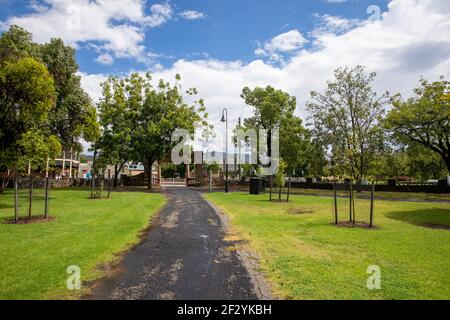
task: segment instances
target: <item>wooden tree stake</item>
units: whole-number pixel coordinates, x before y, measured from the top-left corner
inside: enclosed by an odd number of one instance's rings
[[[19,211],[18,194],[18,180],[16,176],[14,179],[14,193],[15,211],[15,223],[17,224],[19,216]]]
[[[334,211],[335,219],[335,223],[337,226],[339,222],[338,219],[338,210],[337,193],[336,185],[334,182],[333,186],[334,192]]]
[[[48,215],[49,197],[49,179],[50,178],[46,177],[45,186],[45,204],[44,219],[47,219]]]
[[[370,228],[373,228],[373,224],[374,208],[374,201],[375,189],[375,185],[376,184],[372,183],[371,194],[371,200],[370,217]]]

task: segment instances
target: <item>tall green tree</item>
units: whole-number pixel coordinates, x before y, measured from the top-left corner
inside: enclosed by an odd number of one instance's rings
[[[23,150],[19,141],[28,133],[32,131],[39,132],[47,137],[52,135],[48,129],[48,116],[54,106],[55,96],[55,91],[52,78],[44,65],[31,58],[24,58],[14,62],[7,62],[0,67],[0,163],[3,168],[11,172],[17,170],[17,161],[23,154]]]
[[[194,87],[184,92],[179,84],[181,79],[179,75],[176,76],[176,83],[172,85],[161,80],[156,86],[153,85],[151,76],[148,72],[144,77],[134,72],[129,78],[121,80],[111,79],[104,84],[104,100],[99,105],[103,131],[102,146],[106,140],[112,143],[102,151],[106,157],[109,152],[111,157],[119,161],[124,160],[123,149],[111,146],[116,143],[125,142],[124,146],[127,150],[127,159],[142,163],[145,167],[148,180],[148,188],[152,188],[152,167],[155,162],[160,161],[168,155],[176,144],[171,141],[173,130],[178,129],[186,129],[193,132],[195,122],[202,122],[206,126],[205,120],[207,116],[203,99],[196,99],[197,91]],[[115,118],[119,115],[114,111],[114,106],[124,111],[123,118]],[[186,102],[187,98],[194,102],[190,104]]]
[[[191,105],[186,102],[181,88],[178,84],[172,85],[170,83],[160,80],[157,86],[153,87],[150,74],[147,74],[145,78],[141,78],[144,90],[144,97],[138,113],[138,117],[139,121],[136,122],[136,139],[133,140],[134,144],[133,148],[138,161],[142,163],[146,169],[148,177],[148,187],[152,189],[152,166],[156,161],[160,161],[169,154],[176,144],[171,141],[172,134],[175,129],[186,129],[193,133],[194,129],[194,123],[203,121],[205,126],[206,111],[203,99],[196,99],[197,91],[194,87],[184,92],[193,102]],[[179,82],[181,78],[178,74],[175,81]]]
[[[315,91],[311,92],[311,101],[306,104],[309,112],[315,138],[331,152],[329,156],[335,166],[334,173],[359,181],[366,176],[372,155],[383,139],[383,133],[379,125],[384,113],[384,109],[389,97],[388,93],[378,96],[372,89],[371,85],[375,78],[375,73],[367,74],[364,66],[358,66],[354,68],[337,68],[334,73],[335,79],[328,82],[325,91],[321,93]]]
[[[40,45],[33,42],[31,33],[18,26],[12,26],[0,36],[0,143],[2,148],[0,152],[0,171],[12,172],[11,167],[16,167],[20,157],[24,155],[25,150],[18,143],[22,136],[30,130],[38,132],[46,137],[48,141],[53,141],[53,137],[57,137],[66,148],[70,147],[76,150],[81,150],[80,138],[90,141],[95,141],[98,137],[98,126],[95,109],[88,96],[82,89],[80,83],[80,77],[76,74],[78,67],[75,61],[74,50],[64,45],[63,41],[55,38],[48,44]]]
[[[423,145],[415,143],[411,143],[407,148],[406,152],[408,159],[409,175],[421,181],[426,181],[430,179],[440,179],[444,177],[448,174],[448,170],[446,165],[441,156],[437,153],[431,150],[424,147]]]
[[[443,76],[439,80],[431,83],[424,79],[420,79],[420,85],[414,90],[415,96],[405,101],[399,95],[394,102],[393,107],[386,119],[386,128],[390,130],[399,142],[407,144],[411,143],[418,144],[440,156],[450,172],[450,82],[446,81]]]
[[[36,58],[38,56],[39,46],[33,42],[31,33],[20,27],[13,25],[10,29],[6,31],[1,35],[0,40],[0,65],[8,61],[16,61],[22,58],[32,57]]]
[[[0,40],[0,65],[10,61],[16,61],[22,58],[31,57],[45,65],[53,79],[56,94],[55,99],[55,106],[49,114],[49,125],[53,134],[57,135],[63,145],[67,148],[81,149],[81,145],[79,139],[82,138],[89,142],[95,141],[98,137],[98,126],[96,116],[96,110],[89,97],[81,87],[80,76],[77,75],[78,70],[78,66],[76,62],[74,49],[65,45],[61,39],[53,39],[48,43],[41,45],[33,42],[31,33],[20,27],[12,25],[10,29],[1,35]]]
[[[369,167],[368,174],[370,176],[375,180],[395,179],[401,176],[410,176],[410,159],[408,155],[404,149],[393,150],[392,148],[385,148],[382,152],[378,152],[372,159]]]
[[[90,98],[87,94],[81,87],[80,76],[77,75],[78,67],[75,57],[75,50],[65,45],[61,39],[53,39],[48,43],[40,46],[40,56],[47,67],[54,80],[57,96],[54,109],[50,116],[50,124],[53,133],[57,135],[66,148],[74,148],[80,150],[81,146],[79,141],[80,137],[89,142],[95,141],[98,137],[98,126],[96,116],[96,110]]]
[[[135,113],[140,109],[138,105],[141,101],[142,97],[142,88],[139,82],[129,79],[123,80],[112,77],[102,84],[103,90],[103,98],[98,104],[99,116],[99,120],[101,127],[101,137],[98,143],[100,151],[101,157],[106,158],[108,163],[112,164],[115,168],[114,177],[114,187],[117,187],[118,174],[129,160],[132,152],[132,144]]]
[[[271,137],[273,129],[278,128],[280,139],[280,156],[284,161],[286,165],[286,171],[290,174],[298,167],[307,164],[307,151],[310,147],[310,133],[302,126],[302,120],[294,114],[297,107],[297,102],[295,97],[291,96],[287,93],[269,86],[265,88],[256,87],[253,91],[247,87],[243,89],[241,97],[243,98],[246,104],[254,108],[254,115],[244,121],[245,128],[258,130],[263,129],[268,130],[267,144],[270,153],[271,147]]]

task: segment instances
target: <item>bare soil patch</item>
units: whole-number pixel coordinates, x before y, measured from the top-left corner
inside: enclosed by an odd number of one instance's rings
[[[12,218],[4,220],[4,223],[7,224],[14,224],[23,225],[30,224],[45,223],[50,222],[55,220],[55,217],[50,217],[44,218],[44,216],[35,216],[31,217],[31,219],[27,217],[20,217],[16,224],[14,218]]]
[[[371,228],[369,223],[363,222],[354,222],[356,223],[345,221],[347,222],[339,222],[337,226],[339,227],[348,228],[354,228],[373,229],[379,229],[379,227],[375,226],[375,225]],[[335,225],[334,222],[333,225]]]

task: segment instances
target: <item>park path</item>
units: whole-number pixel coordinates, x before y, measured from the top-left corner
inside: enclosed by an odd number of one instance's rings
[[[198,192],[187,188],[169,188],[165,190],[169,201],[153,225],[152,229],[134,249],[125,254],[120,266],[120,271],[110,278],[103,280],[92,290],[93,294],[91,299],[126,299],[135,300],[174,299],[178,300],[257,299],[249,274],[236,253],[227,249],[231,244],[224,241],[225,234],[224,227],[218,214],[201,196]]]

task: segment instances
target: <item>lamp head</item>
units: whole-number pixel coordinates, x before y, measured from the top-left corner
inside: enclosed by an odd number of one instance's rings
[[[221,122],[226,122],[225,111],[226,110],[223,110]]]

